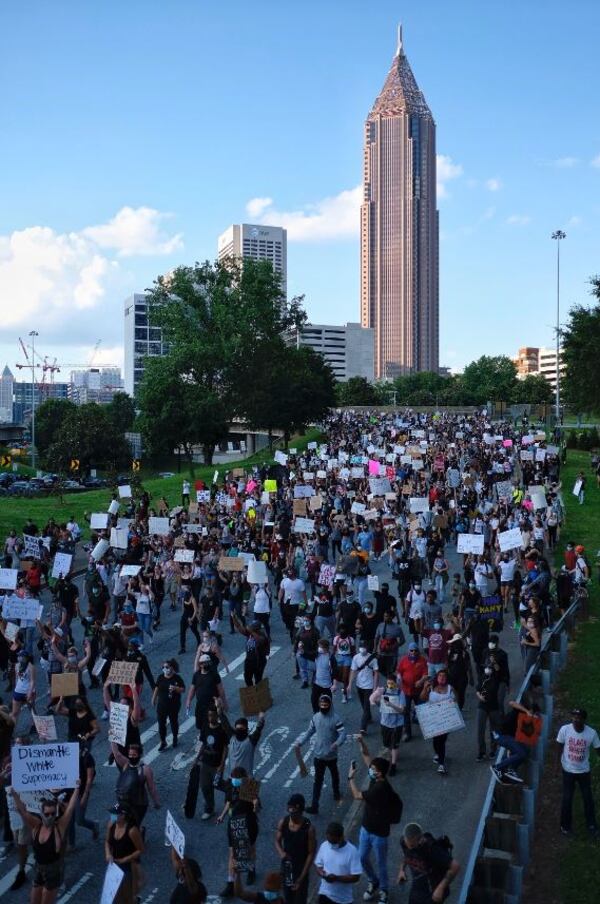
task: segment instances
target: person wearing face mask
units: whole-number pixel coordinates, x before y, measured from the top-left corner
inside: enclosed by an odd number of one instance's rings
[[[448,679],[455,692],[457,704],[462,712],[465,702],[466,692],[467,685],[473,685],[474,681],[471,658],[460,633],[455,633],[448,641]]]
[[[487,663],[483,669],[483,674],[478,684],[476,695],[478,700],[477,721],[478,752],[477,761],[480,762],[486,759],[486,750],[485,733],[486,725],[489,721],[490,747],[490,757],[494,759],[497,749],[497,743],[493,735],[499,731],[501,720],[501,715],[498,698],[498,677],[491,664]]]
[[[87,690],[83,680],[83,673],[87,667],[91,656],[91,647],[88,640],[84,640],[84,656],[80,660],[76,647],[70,646],[67,650],[66,657],[62,652],[56,638],[53,637],[51,645],[52,653],[55,659],[62,664],[63,673],[78,673],[78,693],[82,696],[86,696]]]
[[[363,611],[360,617],[361,627],[360,632],[360,636],[362,640],[366,645],[369,651],[373,651],[375,647],[375,638],[379,622],[372,602],[366,602],[363,608]]]
[[[15,671],[15,683],[13,692],[12,707],[12,718],[16,721],[23,706],[26,705],[31,706],[35,705],[36,692],[35,677],[35,669],[32,659],[24,650],[20,650],[17,657],[17,665]]]
[[[396,611],[392,609],[385,609],[383,615],[383,620],[377,627],[375,638],[375,648],[381,672],[385,676],[395,676],[399,649],[405,642],[405,637],[401,626],[394,621]]]
[[[421,702],[420,698],[421,690],[428,673],[427,659],[420,653],[418,646],[415,642],[410,642],[407,654],[400,659],[397,668],[397,674],[401,683],[401,689],[405,698],[404,729],[404,741],[409,742],[412,737],[412,723],[417,720],[414,711],[415,707]]]
[[[195,717],[197,730],[201,730],[207,718],[207,711],[217,696],[225,708],[227,704],[224,689],[219,673],[211,667],[211,662],[209,654],[201,654],[198,669],[194,674],[186,697],[186,716],[190,715],[192,701],[195,697]]]
[[[336,663],[336,680],[334,684],[340,683],[342,688],[342,704],[346,704],[348,700],[347,692],[349,680],[351,663],[355,650],[354,640],[350,635],[348,628],[344,621],[339,624],[338,632],[333,641],[333,646]]]
[[[204,654],[208,654],[211,660],[211,664],[213,668],[218,670],[219,666],[225,668],[226,674],[229,674],[229,668],[227,660],[225,656],[222,652],[216,637],[209,629],[202,631],[201,637],[201,641],[197,649],[194,660],[194,672],[198,669],[200,656]]]
[[[318,651],[315,663],[315,675],[311,690],[311,703],[314,714],[318,711],[319,704],[319,700],[322,695],[332,696],[334,684],[334,677],[337,673],[337,663],[334,655],[331,653],[329,641],[325,638],[320,638],[318,645]]]
[[[196,760],[191,772],[185,804],[185,814],[187,818],[192,818],[195,814],[198,788],[201,788],[204,799],[205,809],[201,819],[206,822],[213,816],[215,807],[214,788],[222,778],[228,753],[228,737],[220,722],[216,707],[212,706],[208,710],[208,719],[200,733],[200,744]]]
[[[314,861],[316,850],[316,834],[311,822],[304,814],[305,800],[303,794],[293,794],[287,802],[287,816],[280,820],[277,827],[275,839],[275,847],[281,859],[281,872],[283,884],[283,891],[286,904],[307,904],[310,867]]]
[[[259,684],[263,677],[270,651],[270,643],[269,638],[264,631],[262,624],[259,620],[253,619],[246,627],[234,614],[233,621],[237,631],[246,638],[246,647],[244,665],[244,681],[247,687]]]
[[[466,630],[471,622],[475,618],[478,607],[481,603],[482,597],[480,592],[477,588],[474,580],[470,580],[466,586],[462,591],[459,603],[460,607],[460,616],[462,620],[463,628]]]
[[[334,800],[338,803],[342,800],[338,767],[338,750],[345,741],[346,735],[343,721],[337,716],[333,708],[331,697],[323,694],[319,700],[319,711],[312,716],[307,730],[298,737],[295,747],[297,756],[300,757],[301,747],[314,735],[315,739],[314,750],[314,780],[312,792],[312,803],[306,812],[312,815],[318,814],[319,802],[326,768],[330,770]]]
[[[234,770],[241,767],[246,775],[253,776],[254,760],[256,749],[261,737],[265,723],[265,717],[263,712],[258,714],[256,725],[253,731],[249,734],[248,721],[245,717],[240,717],[235,721],[233,729],[225,713],[220,700],[215,700],[216,706],[220,721],[229,743],[229,765],[232,775]]]
[[[403,727],[406,704],[404,694],[399,690],[396,680],[395,674],[387,676],[385,687],[377,687],[370,696],[370,704],[379,706],[382,740],[383,748],[390,753],[391,763],[389,774],[391,776],[395,775],[397,770],[398,749]],[[359,734],[359,740],[364,746],[364,738]]]
[[[454,691],[448,681],[447,669],[443,669],[436,674],[432,680],[428,678],[424,684],[421,694],[421,701],[430,703],[449,702],[455,702],[455,696]],[[448,770],[445,763],[446,753],[446,745],[448,733],[436,736],[432,739],[434,754],[433,760],[437,765],[437,772],[442,775],[446,775]]]
[[[336,611],[338,632],[342,624],[347,625],[354,625],[357,619],[361,614],[361,608],[355,597],[354,592],[351,588],[347,588],[345,594],[340,600]]]
[[[141,827],[148,808],[150,794],[156,810],[161,807],[152,769],[141,761],[141,751],[139,745],[130,744],[127,756],[123,756],[113,741],[111,748],[116,764],[121,771],[116,784],[116,794],[118,802],[130,808],[135,817],[137,825]]]
[[[336,822],[330,822],[326,830],[326,840],[320,845],[315,860],[316,871],[321,880],[318,891],[318,904],[352,904],[353,898],[353,885],[359,882],[362,874],[362,866],[358,850],[353,844],[345,840],[343,826]]]
[[[72,818],[79,795],[79,781],[78,781],[63,815],[58,817],[58,803],[54,800],[43,800],[40,816],[29,812],[17,792],[12,790],[15,806],[24,824],[30,828],[32,833],[32,845],[35,862],[35,874],[33,880],[32,901],[42,901],[46,904],[54,904],[58,890],[62,884],[63,868],[63,860],[61,853],[64,839],[69,823]]]
[[[404,617],[414,641],[418,643],[421,631],[424,623],[425,613],[425,604],[426,596],[424,592],[420,581],[415,581],[412,588],[408,593],[404,601]]]
[[[169,904],[205,904],[207,897],[207,890],[202,881],[202,871],[198,862],[193,858],[185,856],[181,858],[173,846],[171,846],[171,861],[177,880],[177,885],[170,897]]]
[[[243,886],[241,878],[241,874],[242,870],[238,868],[238,864],[234,862],[234,869],[235,875],[234,888],[235,896],[241,900],[255,904],[277,904],[277,902],[284,903],[284,897],[282,891],[282,879],[280,873],[274,871],[266,874],[264,882],[264,887],[263,891],[253,892]]]
[[[157,677],[152,697],[152,703],[156,707],[159,736],[160,740],[159,751],[167,750],[166,733],[167,718],[171,727],[173,748],[177,747],[179,728],[179,713],[181,705],[181,699],[185,689],[184,681],[178,673],[179,669],[177,661],[173,658],[163,662],[161,674]]]
[[[499,646],[499,638],[497,634],[491,634],[489,637],[487,654],[484,660],[484,666],[491,666],[498,680],[498,697],[500,713],[503,717],[505,709],[505,700],[510,684],[510,674],[508,656],[506,652]]]
[[[358,696],[362,707],[361,726],[360,730],[361,734],[366,734],[368,725],[372,720],[371,716],[370,697],[373,690],[377,687],[379,675],[379,668],[375,653],[370,653],[364,641],[359,647],[358,652],[353,658],[351,666],[348,690],[348,695],[351,694],[353,683],[356,682]]]
[[[444,628],[441,617],[436,618],[431,627],[425,628],[422,633],[424,639],[427,643],[427,651],[428,673],[432,678],[436,673],[442,669],[446,669],[448,656],[448,643],[453,635],[453,631],[448,628]]]
[[[116,864],[124,873],[114,904],[136,901],[140,883],[140,863],[141,857],[144,852],[144,841],[133,811],[124,802],[119,802],[109,809],[110,818],[107,825],[104,848],[106,862]]]
[[[247,871],[247,884],[254,884],[256,877],[255,863],[256,855],[256,844],[259,828],[257,813],[260,808],[260,802],[257,796],[251,801],[243,798],[240,793],[245,780],[248,776],[244,768],[238,767],[232,770],[230,779],[220,781],[217,788],[225,793],[225,805],[216,822],[220,825],[229,814],[227,830],[229,846],[228,869],[228,881],[219,896],[226,898],[234,895],[234,878],[237,869]]]
[[[65,705],[65,700],[61,697],[54,709],[56,715],[68,716],[68,741],[83,743],[90,750],[94,739],[100,732],[98,721],[86,698],[78,695],[74,698],[66,698],[70,705]]]
[[[296,634],[294,644],[294,650],[302,681],[301,688],[307,689],[314,679],[315,666],[319,637],[319,633],[313,625],[309,617],[304,617],[300,628]]]

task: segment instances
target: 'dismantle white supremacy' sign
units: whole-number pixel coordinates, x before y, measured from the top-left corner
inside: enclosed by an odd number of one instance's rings
[[[50,744],[22,745],[14,745],[12,749],[12,785],[16,792],[49,789],[74,788],[79,777],[79,743],[52,743]]]

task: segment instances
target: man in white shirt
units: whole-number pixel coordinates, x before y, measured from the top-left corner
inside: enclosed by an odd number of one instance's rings
[[[357,848],[351,843],[344,839],[344,829],[340,823],[331,822],[326,829],[326,840],[320,845],[315,860],[315,866],[318,874],[321,878],[318,893],[319,904],[352,904],[353,898],[353,892],[352,885],[359,882],[362,874],[362,866]]]
[[[377,660],[374,653],[369,652],[365,643],[361,641],[358,652],[352,659],[348,690],[348,699],[350,699],[352,686],[355,682],[362,709],[360,734],[366,734],[367,726],[372,720],[370,698],[374,690],[378,685],[379,669]]]
[[[282,609],[282,614],[286,627],[290,634],[290,638],[293,642],[294,627],[295,621],[299,611],[299,606],[301,602],[307,605],[307,596],[304,581],[296,575],[295,569],[289,569],[286,575],[281,582],[278,596]]]
[[[572,722],[561,726],[557,736],[557,742],[562,746],[561,761],[563,780],[563,790],[561,808],[560,830],[563,835],[571,835],[572,825],[572,808],[575,786],[579,785],[583,799],[585,819],[590,833],[595,836],[598,832],[591,783],[589,756],[592,747],[600,754],[600,739],[596,730],[585,724],[587,713],[584,709],[577,708],[572,710]]]

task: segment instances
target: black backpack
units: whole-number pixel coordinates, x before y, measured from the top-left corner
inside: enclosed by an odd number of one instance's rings
[[[136,807],[145,806],[148,802],[148,798],[143,764],[135,768],[129,767],[124,768],[118,779],[116,787],[116,795],[119,802],[127,803],[131,806]]]
[[[389,820],[390,824],[398,824],[401,820],[403,808],[403,804],[401,799],[397,793],[390,786],[389,801],[388,800],[389,812]]]

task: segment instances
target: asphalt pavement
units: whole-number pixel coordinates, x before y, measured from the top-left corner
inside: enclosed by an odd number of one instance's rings
[[[389,866],[394,880],[400,860],[399,845],[401,826],[408,821],[417,821],[434,834],[446,833],[454,843],[454,857],[465,863],[490,777],[489,763],[476,763],[475,695],[470,687],[464,712],[466,728],[449,736],[447,751],[448,776],[437,774],[431,742],[422,740],[417,729],[410,744],[401,744],[398,773],[391,781],[404,803],[402,823],[394,828],[390,846]],[[164,835],[165,817],[168,808],[186,836],[186,853],[200,861],[212,904],[227,879],[227,826],[199,820],[203,810],[201,793],[195,819],[187,820],[182,811],[190,766],[195,755],[196,733],[193,718],[186,719],[182,705],[179,748],[172,748],[160,753],[157,725],[151,704],[149,688],[145,685],[143,700],[147,715],[143,725],[144,762],[153,768],[162,804],[160,810],[149,809],[145,822],[147,848],[142,860],[146,881],[140,897],[144,904],[168,900],[175,883]],[[286,801],[291,793],[301,791],[310,803],[312,776],[301,779],[293,750],[296,737],[305,729],[311,716],[310,693],[292,679],[295,670],[288,636],[281,623],[277,605],[273,608],[271,653],[265,674],[269,678],[274,704],[266,715],[266,725],[255,758],[255,777],[261,781],[260,831],[257,846],[257,889],[265,872],[279,866],[273,840],[277,822],[286,812]],[[328,822],[333,818],[346,824],[349,840],[357,841],[362,805],[351,800],[345,777],[352,758],[361,763],[355,736],[360,726],[360,710],[356,696],[345,706],[337,693],[333,705],[344,720],[349,739],[341,750],[339,762],[344,798],[339,806],[333,803],[330,785],[326,777],[319,815],[313,818],[319,843]],[[77,826],[76,851],[67,855],[64,886],[58,897],[58,904],[77,899],[88,902],[99,901],[105,868],[102,840],[94,842],[89,831]],[[107,722],[101,722],[101,732],[93,747],[98,772],[86,815],[100,821],[104,832],[108,807],[113,803],[117,769],[108,764]],[[165,605],[162,611],[162,627],[155,635],[153,647],[144,649],[156,676],[165,657],[176,656],[187,687],[190,682],[194,652],[177,657],[179,616]],[[244,639],[229,634],[227,625],[223,624],[223,650],[230,666],[230,675],[221,670],[232,718],[240,714],[239,688],[243,686]],[[509,654],[512,676],[511,691],[520,685],[522,670],[517,637],[508,618],[500,642]],[[16,874],[15,852],[8,850],[0,854],[0,897],[4,897]],[[380,732],[376,711],[366,739],[372,755],[380,751]],[[393,585],[386,559],[371,564],[373,573]],[[99,718],[103,709],[100,690],[90,690],[88,697]],[[27,901],[30,883],[19,891],[6,894],[5,900]],[[392,885],[391,900],[407,901],[407,888]],[[457,554],[447,549],[451,573],[460,570]],[[58,718],[59,738],[66,739],[66,720]],[[310,771],[312,752],[308,744],[302,750]],[[37,711],[44,712],[48,697],[40,694]],[[82,632],[77,622],[73,631],[81,649]],[[362,899],[364,878],[354,896]],[[217,792],[217,812],[223,799]],[[365,770],[361,768],[360,777],[366,783]]]

